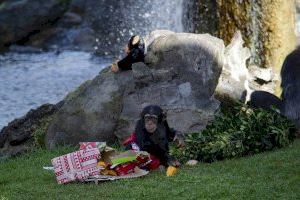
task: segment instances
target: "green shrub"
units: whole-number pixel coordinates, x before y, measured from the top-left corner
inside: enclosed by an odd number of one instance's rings
[[[52,119],[51,115],[50,117],[43,118],[40,124],[35,130],[33,133],[34,142],[34,146],[38,148],[45,148],[45,141],[44,141],[47,129],[48,129],[49,125],[52,120]]]
[[[178,150],[171,148],[171,153],[182,161],[185,161],[189,159],[194,159],[205,162],[210,162],[227,158],[240,157],[240,156],[249,155],[272,149],[279,147],[283,147],[289,144],[295,137],[295,127],[291,122],[277,112],[270,112],[260,109],[252,109],[244,105],[238,105],[229,112],[225,112],[221,116],[217,116],[213,123],[209,124],[206,129],[199,133],[192,133],[187,135],[185,140],[187,145],[182,149]]]
[[[71,0],[56,0],[61,4],[70,4]]]
[[[0,10],[5,8],[6,7],[6,3],[4,2],[2,3],[0,3]]]

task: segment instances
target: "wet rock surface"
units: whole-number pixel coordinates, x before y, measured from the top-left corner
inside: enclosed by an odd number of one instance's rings
[[[231,104],[231,102],[239,100],[243,102],[247,101],[251,92],[249,86],[249,82],[250,76],[246,64],[247,59],[250,57],[250,53],[249,49],[243,46],[244,42],[242,36],[240,32],[236,32],[236,33],[232,39],[230,44],[226,48],[224,57],[225,59],[225,64],[222,70],[218,85],[215,92],[216,96],[219,100],[225,104]]]
[[[26,142],[35,136],[33,134],[36,129],[42,125],[44,119],[52,116],[63,104],[63,101],[55,105],[49,104],[45,104],[36,109],[31,110],[24,116],[22,118],[16,119],[11,122],[0,131],[0,157],[8,157],[17,155],[22,153],[28,150],[32,147],[32,142]]]
[[[30,35],[44,29],[48,26],[54,23],[64,14],[68,7],[68,1],[64,1],[50,0],[45,3],[45,1],[39,0],[25,0],[21,1],[5,1],[1,3],[0,12],[0,47],[8,46],[13,43],[23,40]]]
[[[0,24],[3,24],[3,29],[0,28],[0,33],[5,33],[0,41],[0,47],[2,43],[9,46],[11,44],[18,41],[19,44],[35,47],[48,50],[79,50],[83,51],[94,52],[100,55],[118,55],[123,53],[120,50],[132,35],[145,35],[149,32],[156,29],[170,29],[174,31],[183,31],[182,18],[182,8],[183,0],[169,0],[165,1],[157,0],[129,0],[125,1],[97,0],[68,0],[64,1],[54,0],[44,2],[31,0],[21,1],[11,1],[13,0],[2,3],[0,9]],[[27,13],[29,9],[38,11],[37,14]],[[22,13],[22,15],[15,15],[16,12]],[[15,9],[10,9],[11,5],[14,5]],[[20,31],[16,31],[17,27],[21,27]]]

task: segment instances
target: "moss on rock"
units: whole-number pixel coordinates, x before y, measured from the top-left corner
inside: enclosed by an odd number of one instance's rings
[[[40,148],[45,148],[45,141],[44,141],[47,130],[50,124],[53,119],[53,118],[52,114],[51,116],[48,116],[42,119],[38,127],[34,130],[32,136],[33,134],[34,142],[34,146]]]
[[[84,90],[91,84],[92,80],[88,80],[83,83],[77,88],[72,92],[71,92],[66,96],[64,100],[65,100],[65,102],[69,101],[73,101],[71,100],[74,99]]]
[[[5,2],[1,2],[3,3],[0,3],[0,10],[4,9],[6,7],[6,3]]]

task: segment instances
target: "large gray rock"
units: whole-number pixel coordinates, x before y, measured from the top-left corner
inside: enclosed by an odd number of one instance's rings
[[[214,115],[218,110],[219,104],[212,96],[215,90],[223,64],[224,52],[225,47],[222,40],[216,38],[206,34],[168,33],[156,38],[150,46],[149,50],[145,59],[147,64],[138,63],[133,66],[133,70],[114,74],[107,69],[101,73],[92,81],[84,85],[66,98],[63,107],[56,113],[47,133],[45,140],[49,148],[53,148],[57,145],[66,143],[71,144],[76,144],[81,141],[90,141],[94,140],[111,141],[115,139],[115,136],[122,140],[130,134],[134,129],[135,123],[143,107],[150,104],[157,104],[167,111],[169,124],[173,127],[183,132],[189,132],[202,130],[206,125],[209,120],[213,119]]]
[[[112,73],[109,69],[106,69],[92,80],[85,83],[75,91],[66,97],[64,105],[54,117],[54,119],[50,125],[45,140],[48,148],[52,148],[60,144],[78,144],[79,141],[106,141],[111,142],[115,140],[115,138],[113,134],[118,122],[119,114],[122,110],[123,96],[123,91],[125,90],[125,86],[128,86],[133,80],[132,75],[129,71],[124,73],[116,74]]]
[[[238,30],[235,34],[230,43],[226,48],[224,57],[224,65],[215,94],[217,99],[226,104],[230,104],[234,101],[238,101],[240,100],[245,101],[249,100],[252,91],[249,87],[249,83],[250,77],[246,64],[247,59],[250,57],[250,50],[243,46],[244,42],[241,34]]]
[[[11,122],[0,131],[0,159],[4,157],[9,157],[21,154],[31,149],[33,145],[33,141],[29,141],[34,137],[37,139],[38,136],[33,135],[37,129],[44,129],[53,114],[62,106],[63,102],[59,102],[59,103],[55,105],[49,104],[45,104],[36,109],[31,110],[24,116],[18,119],[16,119]]]
[[[7,46],[25,38],[31,34],[38,32],[42,30],[49,25],[54,22],[61,17],[67,8],[67,1],[51,0],[46,1],[40,0],[33,0],[11,1],[8,0],[3,2],[0,6],[0,47]]]

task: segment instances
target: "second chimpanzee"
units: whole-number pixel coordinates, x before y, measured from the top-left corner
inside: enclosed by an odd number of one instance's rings
[[[161,165],[168,166],[179,166],[179,162],[173,157],[169,155],[169,142],[175,141],[179,147],[184,145],[183,135],[181,133],[174,130],[170,128],[166,119],[166,116],[161,107],[154,105],[150,105],[145,107],[141,113],[140,119],[138,121],[136,125],[134,137],[136,142],[137,148],[142,151],[147,151],[149,154],[154,156],[159,159]]]
[[[286,57],[282,67],[281,72],[282,84],[281,82],[282,91],[283,111],[285,116],[294,121],[299,131],[298,131],[300,134],[300,103],[299,105],[300,99],[300,47],[297,48],[297,49],[292,52]]]
[[[125,48],[126,57],[125,57],[121,60],[117,61],[112,64],[111,69],[113,72],[117,72],[120,70],[131,70],[132,68],[132,64],[138,62],[144,62],[144,58],[145,44],[143,38],[137,35],[130,37],[128,44]]]

